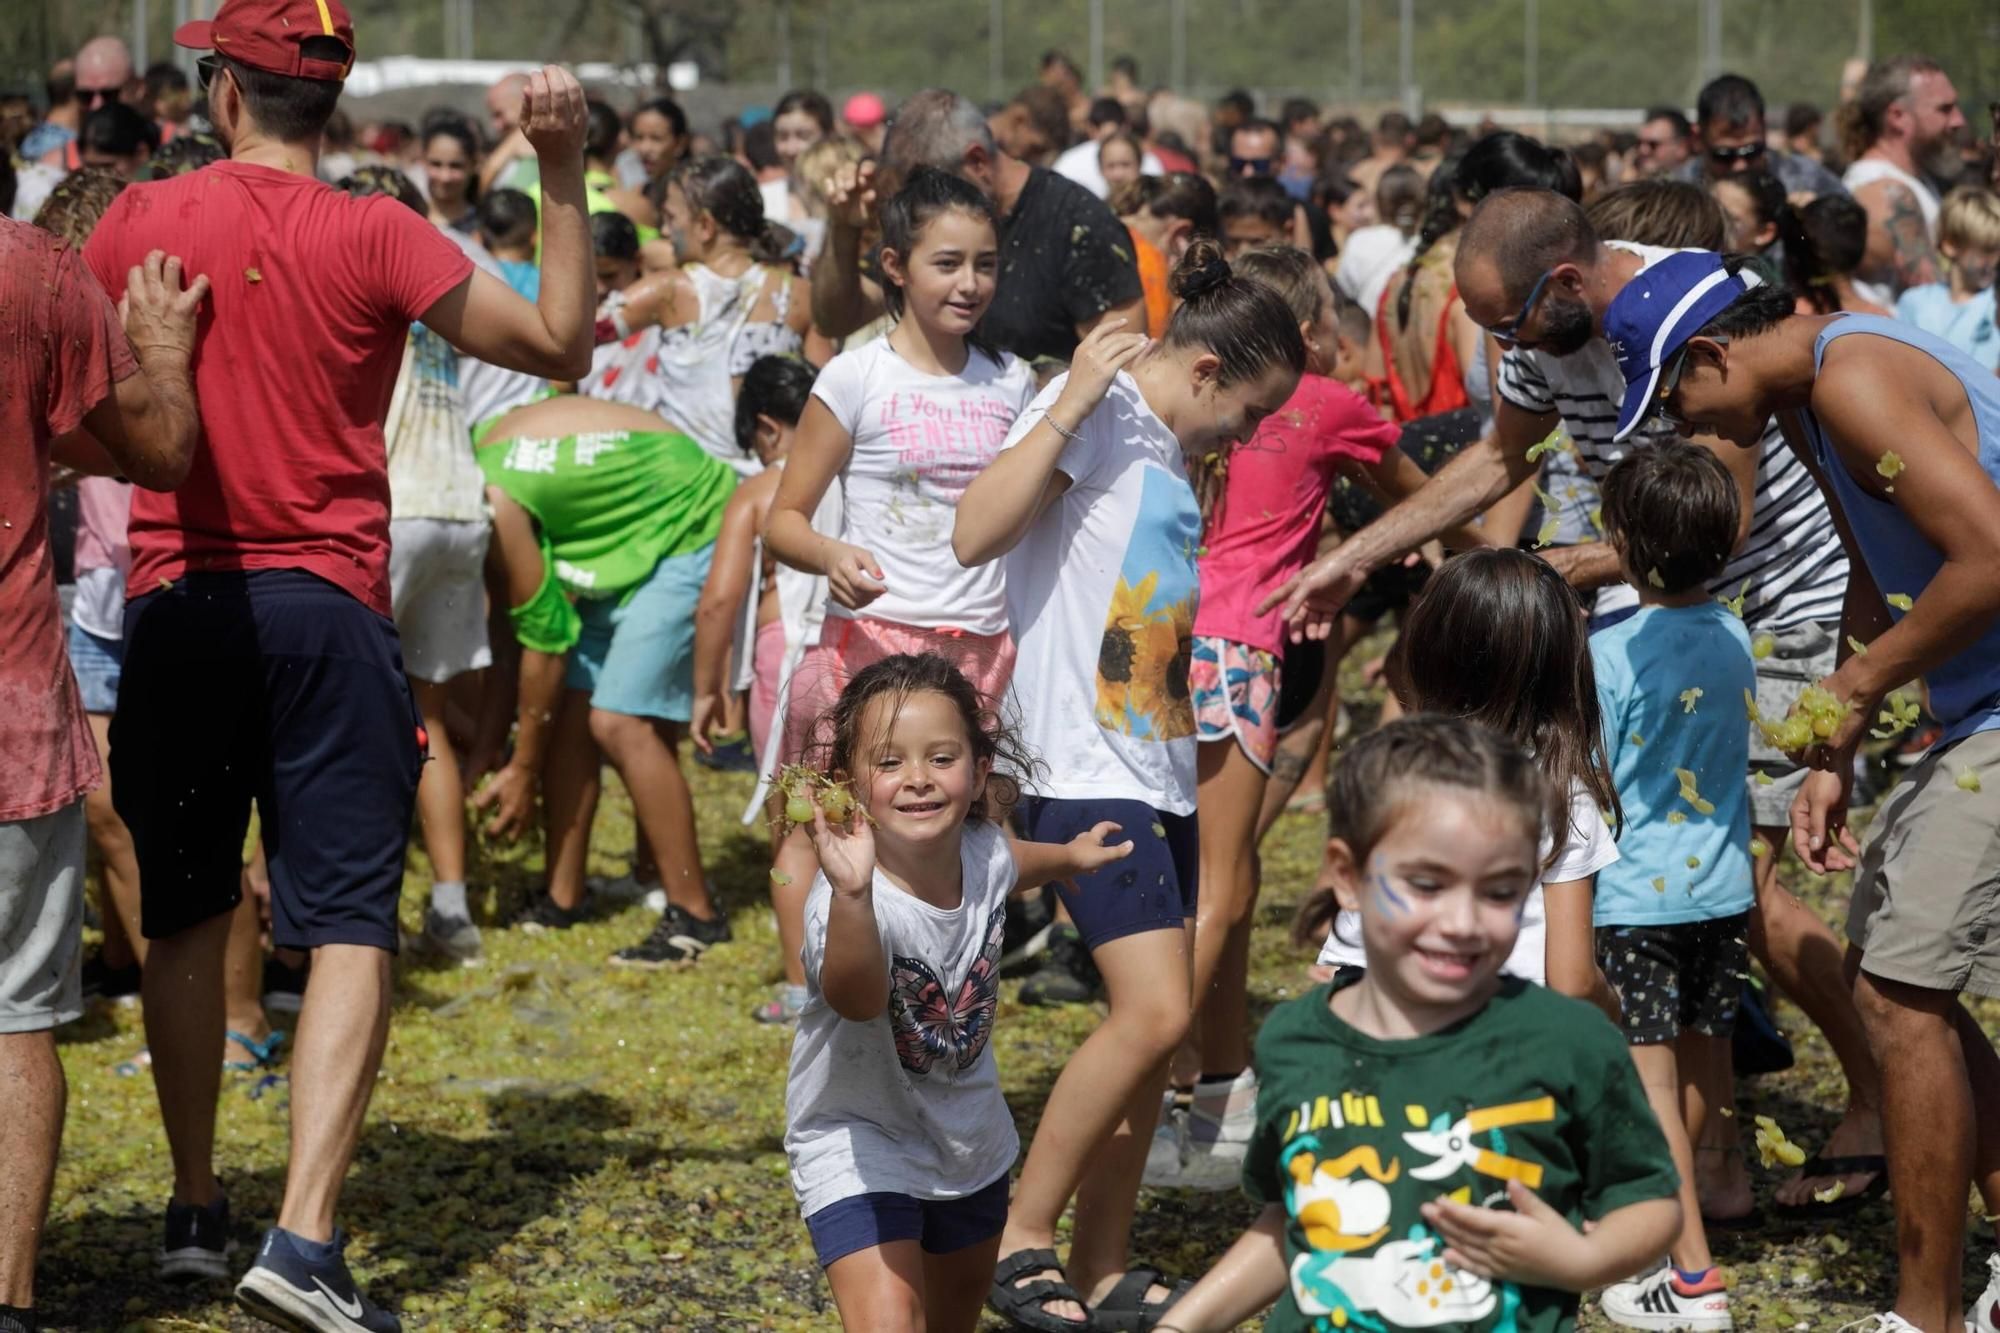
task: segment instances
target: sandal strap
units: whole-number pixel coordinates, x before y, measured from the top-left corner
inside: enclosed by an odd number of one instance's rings
[[[1141,1265],[1130,1269],[1117,1280],[1098,1307],[1152,1314],[1163,1312],[1182,1292],[1183,1288],[1178,1288],[1167,1281],[1163,1273],[1155,1267]],[[1154,1285],[1169,1287],[1170,1294],[1165,1300],[1154,1302],[1145,1301],[1146,1292]]]
[[[994,1278],[996,1285],[1012,1289],[1015,1280],[1028,1273],[1052,1270],[1060,1273],[1064,1271],[1053,1248],[1019,1250],[1003,1257],[997,1263]]]

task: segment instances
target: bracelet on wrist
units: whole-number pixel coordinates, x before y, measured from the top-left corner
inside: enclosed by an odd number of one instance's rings
[[[1061,437],[1069,442],[1076,442],[1080,439],[1079,431],[1064,426],[1054,418],[1051,411],[1044,410],[1044,422]]]

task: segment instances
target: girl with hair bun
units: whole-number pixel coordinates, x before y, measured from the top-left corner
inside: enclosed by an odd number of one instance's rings
[[[956,512],[952,549],[966,567],[1006,556],[1006,594],[1018,651],[1014,690],[1025,741],[1047,767],[1023,806],[1029,838],[1064,842],[1106,820],[1118,824],[1134,846],[1127,860],[1057,886],[1077,931],[1104,981],[1110,1013],[1068,1062],[1052,1090],[1013,1199],[989,1304],[1020,1327],[1059,1333],[1086,1327],[1149,1328],[1179,1294],[1154,1268],[1128,1266],[1130,1221],[1172,1054],[1188,1032],[1197,871],[1196,722],[1189,686],[1203,514],[1189,475],[1249,436],[1293,395],[1307,358],[1297,319],[1276,290],[1235,274],[1212,239],[1191,245],[1171,280],[1181,302],[1158,343],[1114,318],[1081,342],[1069,371],[1050,382],[1015,424],[1000,455],[968,488]],[[1056,1223],[1074,1195],[1080,1220],[1066,1266],[1053,1251]]]
[[[741,476],[755,475],[762,466],[736,446],[733,405],[744,374],[760,356],[800,353],[810,326],[810,290],[784,259],[790,236],[767,221],[757,183],[747,170],[730,158],[713,156],[683,161],[656,184],[664,231],[671,239],[679,267],[647,276],[608,299],[600,311],[600,347],[591,371],[577,387],[586,395],[624,402],[666,416]]]

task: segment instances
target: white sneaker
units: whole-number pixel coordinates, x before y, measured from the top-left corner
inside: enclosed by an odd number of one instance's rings
[[[1701,1291],[1683,1295],[1674,1284],[1672,1267],[1664,1267],[1646,1277],[1606,1288],[1598,1297],[1603,1316],[1620,1327],[1669,1333],[1681,1331],[1733,1330],[1728,1298],[1719,1270],[1711,1269]]]
[[[2000,1251],[1988,1257],[1987,1263],[1989,1280],[1984,1290],[1977,1299],[1966,1321],[1967,1333],[2000,1333]]]
[[[1922,1333],[1916,1327],[1892,1312],[1869,1316],[1842,1326],[1836,1333]]]
[[[1257,1078],[1254,1070],[1246,1068],[1236,1079],[1224,1084],[1199,1083],[1186,1119],[1180,1184],[1186,1188],[1213,1191],[1232,1190],[1239,1185],[1248,1144],[1256,1129]],[[1211,1106],[1235,1102],[1237,1109],[1218,1116],[1203,1109],[1204,1102]]]
[[[1170,1092],[1149,1146],[1142,1183],[1151,1188],[1180,1188],[1183,1183],[1181,1175],[1184,1158],[1185,1113],[1174,1106]]]

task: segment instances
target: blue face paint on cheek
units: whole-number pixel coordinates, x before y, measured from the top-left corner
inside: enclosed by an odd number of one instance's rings
[[[1411,905],[1391,884],[1387,876],[1378,869],[1373,872],[1372,880],[1377,904],[1384,911],[1397,916],[1408,916],[1412,910]]]

